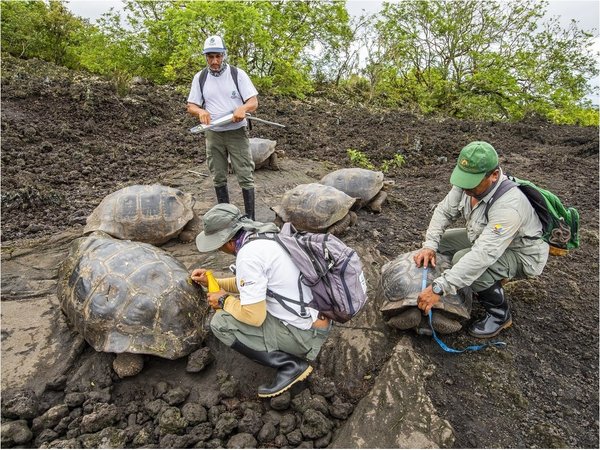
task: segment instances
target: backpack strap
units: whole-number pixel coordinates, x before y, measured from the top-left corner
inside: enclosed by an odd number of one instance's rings
[[[199,79],[200,91],[202,95],[203,102],[201,106],[204,109],[206,101],[205,101],[203,89],[206,82],[207,77],[208,73],[208,70],[209,69],[205,68],[200,72]]]
[[[237,67],[230,65],[231,74],[237,91],[244,105],[246,102],[242,96],[241,92],[239,88],[238,77],[238,71]]]
[[[304,302],[302,290],[301,275],[298,279],[298,288],[300,300],[291,299],[282,295],[278,294],[270,289],[267,289],[266,293],[273,298],[285,309],[289,312],[301,318],[306,318],[310,317],[306,310],[306,303]],[[300,313],[285,303],[292,303],[300,305]]]
[[[486,221],[489,221],[488,214],[489,210],[494,203],[499,198],[508,191],[515,187],[519,185],[508,178],[501,182],[499,186],[495,192],[486,205],[485,212],[485,217]]]
[[[201,107],[204,108],[206,102],[205,101],[204,93],[203,89],[208,75],[208,68],[205,67],[200,73],[199,79],[200,91],[202,95],[203,101]],[[233,81],[240,97],[245,105],[246,102],[242,96],[239,88],[238,77],[238,70],[236,66],[229,65]]]
[[[244,99],[239,88],[238,79],[238,71],[237,67],[230,65],[230,68],[232,76],[234,83],[239,95],[242,100],[243,104],[245,104],[247,100]],[[247,120],[247,128],[252,131],[252,122],[251,120]]]
[[[302,288],[302,273],[299,274],[298,281],[299,300],[294,300],[279,294],[269,289],[266,292],[269,296],[273,298],[285,309],[289,312],[301,318],[307,318],[311,316],[306,310],[306,302],[305,304]],[[290,253],[283,243],[275,233],[272,237],[265,233],[256,233],[249,236],[242,246],[242,247],[252,240],[263,239],[277,242],[289,255]],[[288,305],[285,303],[292,303],[300,305],[300,313]]]

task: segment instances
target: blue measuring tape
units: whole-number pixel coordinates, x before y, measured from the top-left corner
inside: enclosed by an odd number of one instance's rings
[[[432,332],[432,336],[434,339],[443,350],[449,353],[462,353],[468,351],[477,351],[489,347],[493,346],[500,347],[505,347],[507,344],[501,341],[495,341],[483,344],[478,345],[474,345],[468,346],[462,349],[455,349],[446,345],[437,335],[433,327],[432,322],[432,311],[430,310],[428,314],[428,322]],[[423,267],[422,286],[423,291],[427,286],[427,282],[428,268]]]

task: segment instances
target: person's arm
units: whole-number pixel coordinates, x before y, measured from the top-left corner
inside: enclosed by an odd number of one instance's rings
[[[244,104],[240,106],[234,111],[233,116],[233,122],[237,122],[241,121],[246,118],[246,113],[250,113],[256,111],[258,107],[258,100],[257,96],[253,96],[247,100]]]
[[[233,293],[239,293],[237,286],[235,277],[230,277],[226,278],[221,278],[217,279],[217,282],[222,289],[228,292]],[[197,268],[192,271],[191,275],[191,279],[204,287],[207,287],[208,281],[206,275],[207,269],[201,268]]]
[[[262,325],[267,316],[266,300],[261,301],[247,305],[241,305],[239,298],[229,295],[222,289],[218,292],[210,293],[207,294],[207,299],[209,306],[215,310],[222,309],[230,314],[236,319],[241,322],[249,325],[258,327]],[[219,303],[219,299],[226,296],[222,306]]]
[[[443,200],[436,206],[426,233],[426,238],[420,250],[416,252],[413,258],[418,267],[436,267],[436,253],[442,236],[445,230],[454,219],[458,217],[460,213],[458,208],[462,197],[462,190],[458,188],[453,187]]]
[[[267,313],[266,300],[248,305],[241,305],[239,298],[232,296],[228,296],[224,303],[224,310],[230,314],[239,321],[252,326],[260,327],[266,319]]]
[[[239,92],[244,104],[234,110],[233,118],[233,122],[239,122],[245,118],[246,113],[252,113],[256,111],[258,107],[258,92],[256,89],[247,73],[243,70],[238,68],[238,82]]]
[[[202,124],[207,125],[211,123],[210,113],[206,110],[194,103],[187,103],[187,112],[192,116],[198,119]]]
[[[455,294],[458,289],[469,286],[476,280],[493,264],[500,258],[517,235],[523,220],[518,210],[510,205],[502,205],[496,204],[494,208],[489,210],[489,221],[469,251],[455,264],[434,281],[442,286],[444,293]]]
[[[211,120],[210,113],[206,110],[201,107],[205,102],[200,87],[199,80],[201,72],[197,72],[194,77],[190,88],[190,92],[187,99],[187,113],[192,116],[198,119],[202,124],[206,125],[210,124]]]
[[[232,293],[239,293],[235,277],[229,277],[227,278],[221,278],[217,279],[217,281],[220,287],[226,291]]]
[[[459,207],[463,192],[461,188],[453,187],[443,200],[436,206],[428,227],[425,240],[421,247],[437,251],[442,236],[447,227],[452,223],[452,221],[458,218],[460,214]]]

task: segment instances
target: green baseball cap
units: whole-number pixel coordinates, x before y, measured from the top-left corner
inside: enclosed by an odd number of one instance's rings
[[[473,189],[482,181],[486,174],[498,167],[498,156],[496,151],[493,146],[486,142],[482,141],[475,141],[470,143],[462,149],[459,155],[456,167],[454,169],[450,178],[451,184],[463,189]]]
[[[217,250],[234,237],[235,235],[244,225],[241,212],[236,206],[226,203],[222,203],[215,206],[204,214],[203,219],[204,230],[196,238],[196,244],[199,251],[203,253]]]

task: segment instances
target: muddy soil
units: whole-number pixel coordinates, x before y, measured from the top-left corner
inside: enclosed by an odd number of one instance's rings
[[[514,326],[501,336],[508,345],[505,350],[491,350],[455,356],[444,352],[429,338],[392,330],[394,341],[408,335],[428,365],[427,390],[439,414],[455,428],[455,447],[598,448],[598,281],[598,129],[555,125],[533,118],[517,123],[462,121],[451,119],[427,119],[402,111],[376,110],[332,103],[317,97],[302,101],[260,96],[259,117],[285,124],[286,130],[256,124],[249,135],[275,140],[290,160],[308,159],[344,167],[353,166],[346,151],[353,149],[363,152],[376,167],[400,153],[407,162],[387,174],[396,184],[382,215],[361,214],[359,223],[347,234],[349,242],[367,239],[386,259],[419,248],[434,205],[449,191],[449,177],[460,148],[472,140],[487,140],[498,150],[504,170],[552,190],[581,213],[581,248],[565,257],[551,257],[543,274],[537,280],[510,283],[506,291],[513,306]],[[185,115],[186,92],[136,81],[127,96],[119,98],[110,82],[36,61],[23,61],[2,57],[2,181],[2,253],[25,247],[33,240],[49,236],[81,224],[105,195],[128,184],[161,182],[169,171],[188,170],[207,173],[202,139],[187,132],[196,123]],[[472,338],[461,332],[445,338],[446,344],[460,348],[472,343]]]

